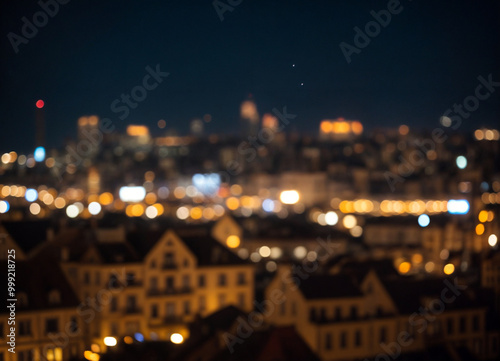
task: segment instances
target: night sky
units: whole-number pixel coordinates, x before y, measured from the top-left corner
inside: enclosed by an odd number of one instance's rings
[[[462,103],[465,97],[473,95],[480,75],[500,81],[500,1],[462,1],[446,2],[401,0],[403,10],[392,17],[391,22],[348,64],[339,46],[342,41],[353,45],[354,27],[362,28],[373,19],[369,11],[387,9],[387,1],[309,1],[305,0],[261,1],[244,0],[231,11],[225,12],[221,21],[211,1],[141,1],[107,0],[71,1],[59,7],[58,13],[26,44],[20,44],[17,55],[8,38],[9,33],[21,34],[23,15],[30,20],[41,8],[37,1],[5,0],[1,3],[0,151],[30,152],[34,147],[35,101],[44,99],[48,147],[61,146],[66,137],[75,137],[78,116],[92,114],[110,118],[120,131],[130,124],[142,123],[150,126],[154,135],[161,133],[156,124],[159,119],[166,119],[168,128],[174,128],[181,134],[188,132],[190,121],[209,113],[213,118],[206,128],[208,132],[237,132],[239,106],[251,93],[261,114],[286,105],[289,112],[297,115],[290,128],[310,133],[316,133],[320,119],[342,117],[359,120],[368,128],[406,124],[412,127],[438,127],[439,117],[455,103]],[[154,67],[171,74],[122,120],[109,108],[112,102],[142,83],[148,65]],[[467,130],[482,125],[495,125],[500,117],[500,86],[464,123],[461,129]]]

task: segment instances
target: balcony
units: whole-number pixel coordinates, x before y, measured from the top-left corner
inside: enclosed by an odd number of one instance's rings
[[[162,269],[165,270],[173,270],[178,269],[178,265],[176,263],[172,262],[164,262],[162,265]]]
[[[128,307],[124,309],[124,314],[141,314],[143,310],[138,307]]]
[[[193,291],[191,287],[183,287],[179,288],[175,288],[157,289],[151,289],[147,291],[147,295],[151,297],[158,296],[176,295],[180,295],[192,293],[192,291]]]

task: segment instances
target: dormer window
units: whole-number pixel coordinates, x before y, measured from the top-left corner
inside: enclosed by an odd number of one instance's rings
[[[24,292],[19,292],[17,296],[18,303],[20,307],[24,307],[28,306],[28,298],[26,293]]]
[[[49,304],[51,305],[55,305],[60,304],[61,300],[61,296],[59,290],[51,290],[49,293]]]

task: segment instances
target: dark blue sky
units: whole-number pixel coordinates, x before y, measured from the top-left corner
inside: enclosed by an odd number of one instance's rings
[[[500,5],[498,1],[464,1],[446,2],[401,0],[402,9],[368,46],[352,56],[352,62],[348,65],[338,45],[342,42],[353,44],[354,26],[362,28],[372,19],[369,11],[387,9],[387,1],[310,1],[304,0],[256,1],[244,0],[220,21],[211,1],[146,1],[103,0],[73,1],[61,6],[57,14],[15,53],[7,36],[11,32],[21,35],[22,16],[31,20],[40,7],[36,1],[4,0],[1,5],[0,152],[33,150],[35,101],[40,98],[46,101],[47,146],[59,146],[66,137],[75,135],[77,118],[85,113],[111,118],[119,130],[132,123],[145,123],[155,130],[158,119],[165,119],[168,127],[187,133],[190,120],[209,112],[214,117],[206,130],[215,132],[236,131],[240,102],[252,93],[261,114],[285,106],[297,116],[292,127],[307,132],[316,132],[320,119],[340,116],[361,120],[367,127],[390,126],[405,123],[415,127],[435,127],[444,111],[474,92],[478,76],[492,74],[494,80],[500,81],[499,23]],[[141,83],[148,65],[156,66],[171,74],[123,121],[110,110],[110,103]],[[462,129],[496,124],[500,116],[500,88],[465,121]]]

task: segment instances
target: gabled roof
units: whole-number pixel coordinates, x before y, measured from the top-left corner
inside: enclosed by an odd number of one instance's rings
[[[300,281],[299,288],[305,298],[310,299],[346,298],[347,297],[361,297],[362,293],[359,288],[355,284],[353,278],[347,275],[312,275],[308,278]]]
[[[182,240],[197,259],[198,266],[214,266],[237,265],[242,265],[249,264],[249,262],[242,259],[220,243],[211,236],[202,236],[200,237],[183,237]]]
[[[454,285],[454,278],[428,278],[422,279],[411,277],[399,277],[388,279],[382,279],[383,284],[401,314],[411,314],[418,311],[421,306],[426,306],[430,299],[436,299],[440,300],[442,291],[448,287],[448,283]],[[464,290],[459,290],[460,294],[451,302],[446,304],[446,309],[462,309],[480,307],[485,306],[481,299],[476,297],[472,289],[468,288]],[[447,295],[451,298],[454,294],[450,290]]]
[[[130,244],[126,242],[99,242],[90,247],[96,250],[101,258],[101,261],[106,264],[123,263],[129,263],[140,262],[140,258]]]
[[[44,242],[47,238],[47,232],[51,227],[51,222],[44,220],[39,220],[35,221],[31,220],[29,221],[1,222],[7,232],[21,249],[27,255]]]
[[[48,259],[38,257],[25,261],[17,261],[15,270],[16,274],[16,296],[18,300],[16,311],[32,310],[55,309],[72,307],[76,308],[80,303],[77,297],[58,264]],[[52,291],[58,291],[60,295],[60,303],[54,304],[49,304],[49,293]],[[21,293],[25,293],[28,301],[27,307],[19,305]],[[8,300],[7,287],[2,287],[2,299]],[[7,262],[1,262],[1,267],[7,270]],[[7,308],[3,308],[0,312],[6,312]]]

